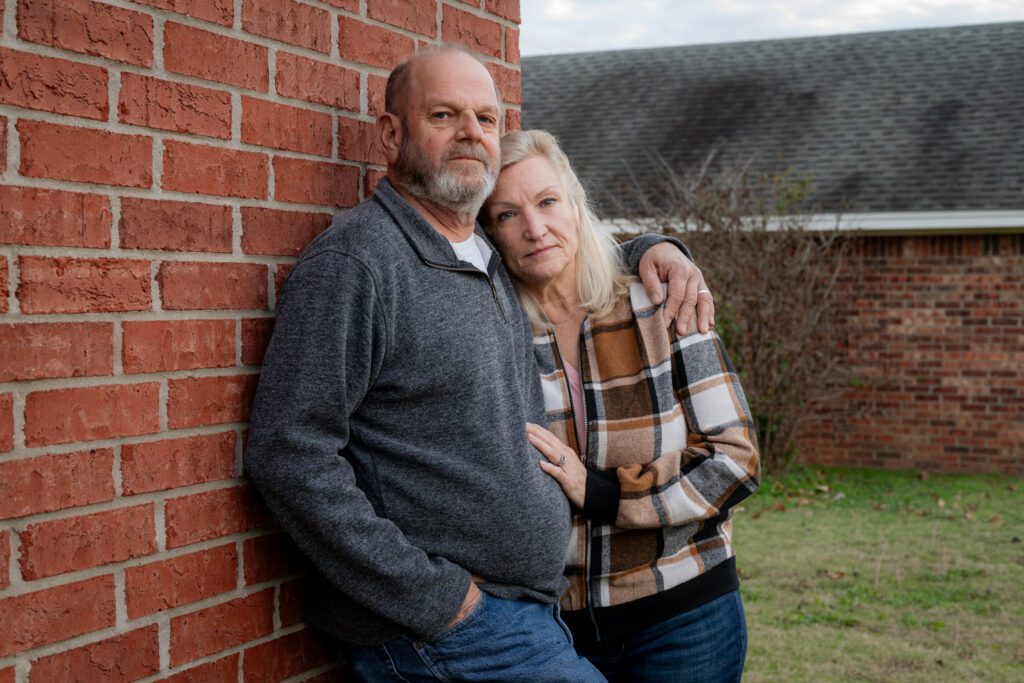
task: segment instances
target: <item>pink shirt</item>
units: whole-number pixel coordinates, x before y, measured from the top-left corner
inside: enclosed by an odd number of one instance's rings
[[[565,373],[569,385],[572,402],[575,413],[575,425],[581,458],[586,458],[586,409],[583,394],[581,379],[578,371],[565,361],[564,366]]]

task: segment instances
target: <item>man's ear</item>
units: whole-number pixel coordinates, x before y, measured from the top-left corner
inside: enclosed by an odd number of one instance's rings
[[[378,142],[388,161],[388,165],[392,165],[397,161],[401,147],[403,134],[401,121],[397,115],[386,111],[378,117],[376,124]]]

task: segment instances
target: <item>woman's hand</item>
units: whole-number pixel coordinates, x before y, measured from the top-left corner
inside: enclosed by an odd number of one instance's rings
[[[586,488],[587,470],[574,451],[544,427],[531,423],[526,424],[529,442],[547,458],[539,463],[542,470],[554,478],[559,484],[570,501],[581,510],[584,503]]]

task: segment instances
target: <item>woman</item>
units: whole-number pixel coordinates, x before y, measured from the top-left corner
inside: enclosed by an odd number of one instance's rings
[[[502,172],[482,217],[510,272],[535,329],[535,347],[550,430],[528,424],[529,439],[547,458],[539,465],[559,483],[574,506],[573,536],[568,549],[566,575],[571,584],[561,604],[578,649],[612,681],[739,681],[746,649],[746,630],[731,540],[731,508],[757,489],[760,468],[750,415],[741,387],[717,335],[692,332],[680,338],[665,327],[641,285],[625,274],[611,238],[598,231],[581,186],[553,136],[542,131],[513,132],[502,139]]]

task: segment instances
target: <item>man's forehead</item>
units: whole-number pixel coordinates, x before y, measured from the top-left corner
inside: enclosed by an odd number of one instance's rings
[[[448,104],[471,105],[475,108],[499,109],[496,87],[490,75],[482,64],[467,55],[455,52],[432,55],[415,64],[413,75],[413,98],[423,106],[432,106]]]

